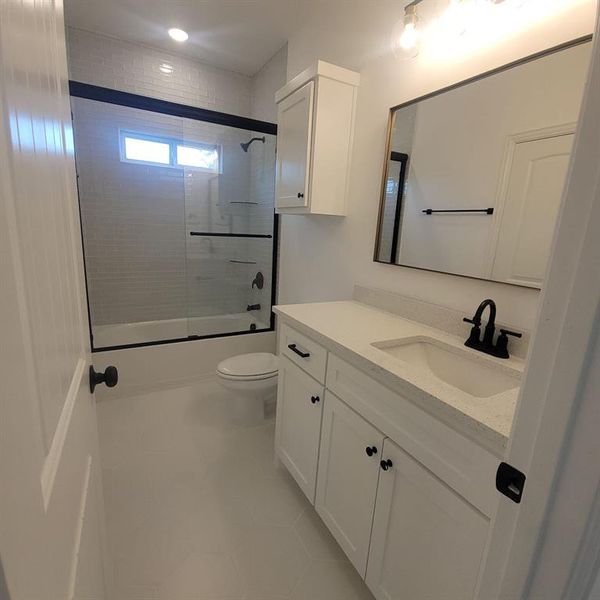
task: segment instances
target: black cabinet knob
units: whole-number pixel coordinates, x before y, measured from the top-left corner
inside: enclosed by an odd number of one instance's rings
[[[391,459],[386,459],[388,460],[381,460],[380,462],[380,466],[382,470],[386,471],[393,466]]]
[[[104,383],[107,387],[111,388],[116,386],[118,382],[118,371],[116,367],[112,366],[108,366],[103,373],[97,373],[92,365],[89,367],[89,384],[91,393],[94,393],[95,387],[99,384]]]
[[[314,404],[316,404],[320,402],[320,397],[318,396],[311,396],[311,402]]]
[[[304,193],[300,192],[298,192],[297,196],[299,199],[304,198]]]
[[[375,446],[371,446],[366,448],[366,454],[370,457],[371,457],[377,454],[378,451],[376,447]]]

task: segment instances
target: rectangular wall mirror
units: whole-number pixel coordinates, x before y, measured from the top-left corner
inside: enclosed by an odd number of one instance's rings
[[[374,261],[538,288],[542,285],[564,186],[590,58],[591,42],[580,41],[571,46],[552,51],[391,109],[389,132]]]

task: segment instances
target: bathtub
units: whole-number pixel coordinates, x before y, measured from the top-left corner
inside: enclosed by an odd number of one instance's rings
[[[238,313],[236,314],[174,319],[169,320],[101,325],[93,326],[94,349],[177,339],[184,339],[190,336],[212,336],[233,333],[251,331],[251,325],[256,325],[257,330],[267,330],[270,326],[258,320],[250,313]]]

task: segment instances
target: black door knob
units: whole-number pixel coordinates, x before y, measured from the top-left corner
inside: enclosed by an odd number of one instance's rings
[[[370,457],[371,457],[377,454],[377,449],[375,446],[371,446],[366,448],[366,454]]]
[[[320,397],[318,396],[311,396],[311,402],[314,404],[316,404],[320,402]]]
[[[116,386],[118,382],[118,372],[116,367],[112,366],[108,366],[103,373],[97,373],[92,364],[89,369],[89,381],[91,393],[94,393],[95,388],[98,384],[105,383],[107,387],[111,388]]]
[[[391,460],[389,459],[385,460],[381,460],[380,465],[381,469],[385,471],[386,471],[393,466],[393,464]]]

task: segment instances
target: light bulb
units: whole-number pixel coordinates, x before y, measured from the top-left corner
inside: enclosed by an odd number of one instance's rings
[[[174,40],[178,42],[184,42],[189,38],[188,33],[180,29],[176,28],[172,28],[168,30],[168,32],[169,36]]]
[[[405,15],[403,20],[398,22],[393,32],[392,43],[392,47],[395,55],[400,58],[413,58],[418,55],[419,49],[419,42],[421,35],[418,25],[418,18],[415,5],[410,5],[405,8]]]
[[[417,44],[419,36],[419,33],[414,23],[410,23],[405,26],[403,31],[399,39],[399,44],[402,49],[407,50],[414,48]]]

